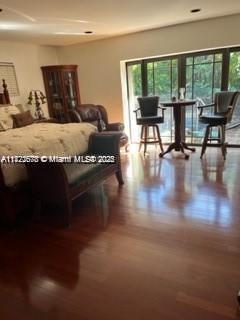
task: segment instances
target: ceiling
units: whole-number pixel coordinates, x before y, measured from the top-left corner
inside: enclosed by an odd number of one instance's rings
[[[0,8],[4,10],[0,14],[0,39],[23,41],[41,44],[52,45],[66,45],[83,42],[125,34],[160,27],[215,17],[240,13],[240,0],[230,0],[226,1],[218,0],[123,0],[50,0],[13,0],[1,1]],[[201,12],[193,14],[189,11],[196,8],[202,8]],[[93,34],[89,35],[84,34],[84,31],[93,31]]]

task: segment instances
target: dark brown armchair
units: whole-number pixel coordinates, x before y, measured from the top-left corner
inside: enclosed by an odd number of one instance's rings
[[[128,136],[123,132],[124,128],[124,124],[119,122],[115,123],[109,123],[108,118],[107,112],[104,106],[100,105],[88,104],[82,104],[76,107],[76,108],[69,111],[69,118],[71,122],[87,122],[92,124],[96,126],[97,127],[99,132],[121,132],[120,143],[120,147],[125,147],[125,148],[127,152],[128,144]]]

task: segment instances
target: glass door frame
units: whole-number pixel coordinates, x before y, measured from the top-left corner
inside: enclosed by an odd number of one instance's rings
[[[229,68],[224,68],[224,60],[225,56],[229,57],[228,53],[226,54],[223,49],[218,49],[214,50],[207,50],[198,52],[188,53],[182,55],[178,58],[181,60],[182,70],[183,71],[181,77],[181,87],[186,88],[187,80],[187,59],[190,58],[196,59],[194,58],[198,57],[211,55],[222,54],[221,83],[221,91],[227,91],[228,81],[228,72],[225,71]],[[186,119],[185,114],[186,110],[184,109],[183,108],[183,113],[182,124],[183,122],[182,131],[182,136],[185,142],[186,134],[186,130],[185,132],[186,126]],[[214,78],[215,74],[214,73],[214,64],[216,63],[214,59],[213,58],[212,65],[213,63],[212,84],[212,101],[209,103],[213,103],[213,99],[214,93],[213,95],[214,87]],[[200,143],[196,143],[188,142],[189,145],[197,146],[201,146],[201,144]],[[193,62],[193,73],[194,71],[194,66],[195,68],[194,60]],[[227,81],[224,81],[224,77],[225,79]],[[193,82],[194,84],[194,80],[193,78]],[[194,99],[193,96],[192,99]],[[227,75],[227,80],[226,78]],[[192,135],[191,138],[192,140]]]
[[[140,65],[141,69],[141,95],[144,96],[143,89],[143,85],[144,81],[143,76],[143,60],[136,60],[138,61],[134,61],[128,62],[126,64],[126,74],[127,92],[127,100],[128,108],[127,112],[129,121],[129,129],[130,141],[133,141],[132,129],[131,124],[131,115],[130,98],[130,90],[128,74],[128,67],[130,67],[136,65]]]
[[[179,88],[186,87],[186,61],[187,57],[193,57],[204,55],[216,54],[221,53],[222,55],[222,66],[221,87],[221,91],[227,91],[229,86],[229,76],[230,54],[233,52],[240,51],[240,45],[235,47],[229,47],[213,49],[197,51],[193,52],[187,52],[182,54],[168,55],[164,56],[145,59],[137,60],[129,62],[126,62],[126,75],[127,73],[127,69],[129,65],[140,64],[141,66],[142,93],[143,96],[147,96],[148,92],[147,66],[148,63],[151,62],[161,61],[169,59],[178,59],[178,84]],[[185,139],[185,115],[183,114],[184,125],[183,126],[183,130],[182,134]],[[228,144],[229,147],[233,147],[240,148],[240,144]],[[129,88],[128,79],[127,77],[128,99],[129,104]],[[193,146],[201,146],[201,144],[196,143],[192,143]],[[129,110],[130,113],[130,107]]]

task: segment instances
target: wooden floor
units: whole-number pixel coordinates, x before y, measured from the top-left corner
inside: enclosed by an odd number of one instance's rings
[[[65,320],[156,320],[217,320],[240,319],[237,313],[236,295],[240,285],[240,150],[229,150],[225,164],[221,159],[219,150],[207,150],[207,157],[201,162],[199,158],[199,150],[187,161],[168,155],[163,159],[159,159],[157,153],[153,152],[145,159],[139,154],[122,155],[125,181],[125,185],[119,190],[114,176],[102,186],[95,189],[75,203],[71,229],[63,229],[53,223],[56,216],[44,217],[41,223],[25,223],[13,231],[1,230],[0,241],[0,320],[36,320],[40,319]]]

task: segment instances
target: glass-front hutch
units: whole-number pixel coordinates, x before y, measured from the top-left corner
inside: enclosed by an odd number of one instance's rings
[[[68,111],[80,104],[80,97],[78,80],[77,69],[77,65],[56,65],[52,66],[43,66],[42,69],[49,111],[50,117],[52,117],[63,123],[69,121]]]

